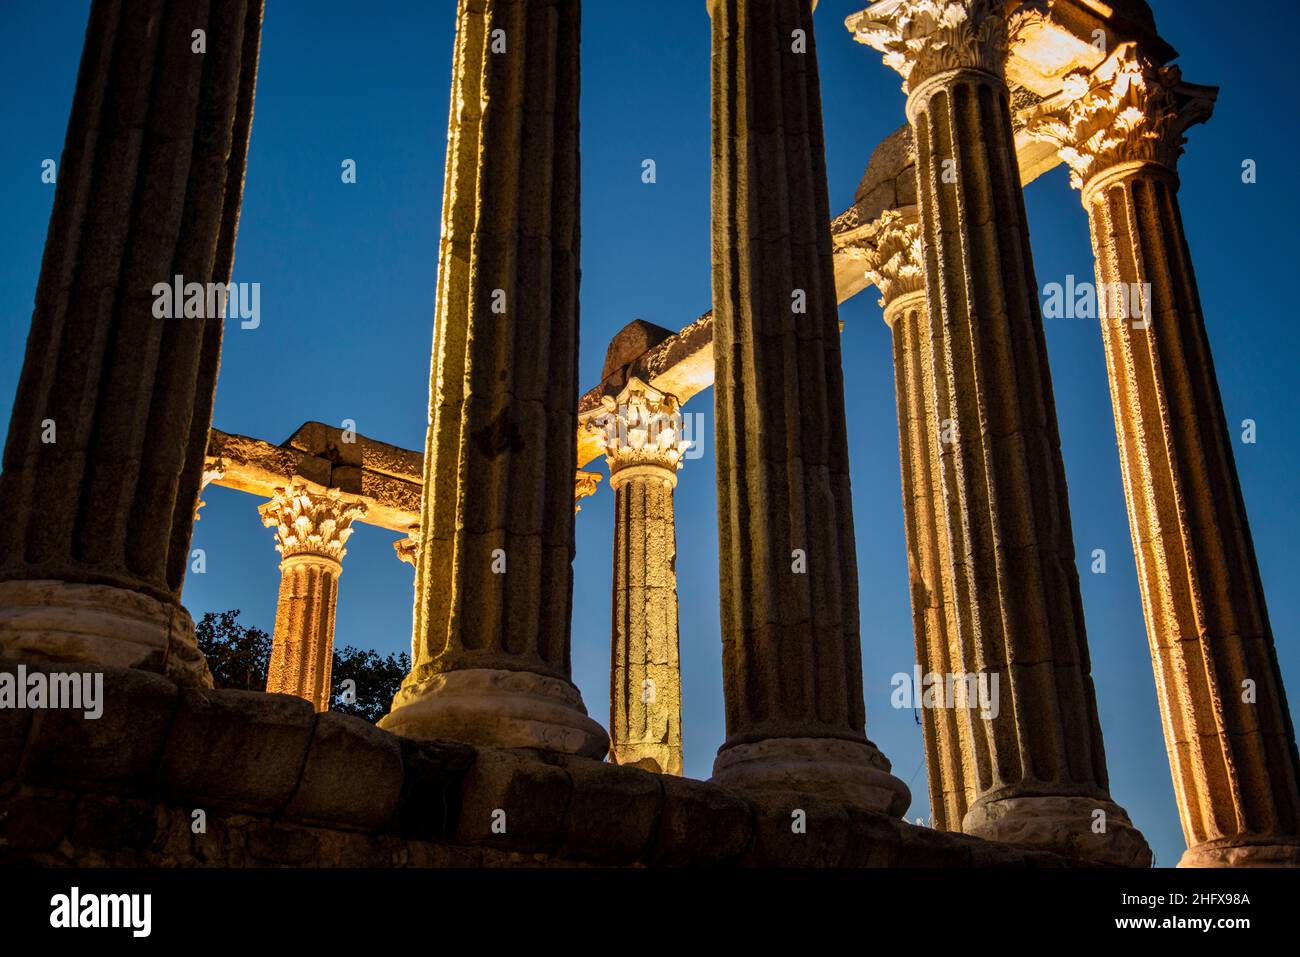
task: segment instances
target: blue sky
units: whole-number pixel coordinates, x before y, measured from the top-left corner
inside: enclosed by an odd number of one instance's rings
[[[361,433],[408,448],[423,448],[454,13],[453,0],[354,3],[269,0],[234,279],[262,284],[261,327],[228,326],[214,418],[218,428],[280,442],[304,422],[355,420]],[[1294,698],[1300,695],[1299,605],[1294,550],[1300,523],[1294,504],[1300,449],[1286,431],[1300,418],[1293,289],[1295,125],[1278,108],[1277,94],[1291,85],[1295,9],[1276,0],[1268,31],[1258,18],[1223,17],[1212,0],[1152,0],[1162,33],[1178,50],[1187,80],[1222,86],[1215,118],[1194,130],[1182,166],[1182,205],[1229,423],[1258,422],[1258,442],[1234,444],[1284,675]],[[663,0],[653,5],[585,0],[583,49],[583,250],[581,387],[596,384],[609,338],[633,318],[679,329],[709,308],[709,24],[703,0]],[[1097,693],[1114,794],[1168,866],[1184,849],[1165,755],[1132,557],[1100,336],[1093,321],[1057,318],[1047,328]],[[890,676],[913,665],[889,335],[872,290],[843,304],[846,396],[860,574],[867,730],[914,792],[909,818],[929,816],[920,730],[911,712],[890,708]],[[40,181],[41,161],[61,154],[89,3],[0,2],[0,113],[7,133],[0,141],[0,424],[8,426],[54,190]],[[718,581],[711,393],[686,406],[706,415],[706,457],[688,462],[678,484],[678,567],[687,774],[706,778],[724,733],[717,592]],[[874,145],[904,121],[899,77],[841,26],[865,0],[821,0],[817,13],[832,215],[848,207]],[[240,607],[245,622],[272,628],[278,578],[271,531],[260,526],[252,496],[210,487],[194,543],[207,551],[207,572],[188,579],[183,598],[192,614]],[[348,544],[335,641],[390,652],[408,647],[413,573],[391,551],[395,534],[363,525]],[[613,499],[605,481],[578,517],[573,674],[594,717],[607,721]],[[1026,195],[1039,284],[1093,277],[1085,214],[1060,169],[1029,186]],[[1087,558],[1096,547],[1107,551],[1108,574],[1091,575]],[[1257,160],[1258,184],[1241,183],[1242,160]],[[341,183],[340,163],[356,160],[357,184]],[[657,163],[657,184],[640,181],[645,158]]]

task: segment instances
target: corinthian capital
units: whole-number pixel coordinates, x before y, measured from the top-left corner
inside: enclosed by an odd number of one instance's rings
[[[674,472],[682,467],[682,458],[692,443],[682,437],[682,420],[679,401],[673,396],[659,391],[633,376],[617,397],[604,396],[602,401],[605,411],[596,424],[601,428],[599,439],[612,475],[629,466],[656,466]]]
[[[1209,119],[1218,90],[1183,83],[1177,66],[1157,66],[1140,51],[1136,43],[1121,44],[1094,72],[1067,75],[1062,92],[1044,101],[1028,124],[1028,131],[1033,138],[1053,144],[1071,171],[1071,184],[1080,190],[1096,175],[1121,164],[1132,162],[1152,162],[1174,170],[1186,142],[1185,132],[1190,126]]]
[[[1004,3],[999,0],[883,0],[846,20],[857,41],[882,52],[885,63],[904,77],[904,90],[910,92],[926,80],[945,71],[964,68],[982,70],[1000,77],[1004,76],[1009,44],[1009,29]]]
[[[297,555],[311,555],[328,558],[340,563],[346,552],[345,545],[352,533],[351,522],[366,515],[365,503],[343,499],[339,490],[313,491],[301,483],[294,483],[288,487],[277,489],[277,495],[258,509],[265,526],[275,528],[277,537],[276,548],[284,559]]]
[[[886,306],[904,295],[924,291],[924,260],[920,229],[915,207],[904,210],[889,210],[882,214],[859,242],[864,254],[866,278],[881,291],[880,306]]]

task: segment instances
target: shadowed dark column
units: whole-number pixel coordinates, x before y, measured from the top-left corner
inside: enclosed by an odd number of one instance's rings
[[[160,671],[186,681],[211,682],[194,640],[193,622],[179,603],[204,465],[222,337],[222,318],[157,318],[155,284],[229,282],[252,117],[263,0],[96,0],[91,10],[28,340],[0,481],[0,653],[54,660],[95,662]]]
[[[713,0],[712,15],[713,247],[720,592],[727,736],[714,764],[714,781],[734,787],[819,793],[899,816],[911,797],[865,734],[857,582],[840,348],[817,62],[810,0]]]

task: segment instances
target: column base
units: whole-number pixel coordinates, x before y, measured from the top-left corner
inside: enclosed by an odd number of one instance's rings
[[[676,776],[683,776],[683,758],[680,748],[659,744],[633,743],[620,749],[611,746],[609,757],[611,763],[626,766],[636,767],[658,773]]]
[[[1143,836],[1132,824],[1124,810],[1112,801],[1078,796],[1021,796],[975,802],[967,811],[961,826],[963,833],[993,841],[1026,845],[1056,852],[1064,856],[1103,865],[1143,868],[1151,867],[1152,854]],[[1096,834],[1093,829],[1098,809],[1104,812],[1105,832]]]
[[[849,803],[894,817],[901,817],[911,802],[910,792],[905,784],[891,774],[889,762],[872,743],[832,738],[773,738],[720,750],[713,767],[712,783],[740,790],[774,790],[807,793]]]
[[[0,582],[0,656],[46,662],[89,663],[157,672],[180,684],[212,687],[212,676],[196,642],[194,621],[182,606],[160,602],[139,592],[108,585],[73,583],[54,580],[13,580]]]
[[[1247,843],[1241,840],[1208,842],[1188,849],[1177,864],[1178,868],[1259,868],[1264,867],[1287,868],[1300,867],[1300,843],[1268,843],[1266,837],[1262,843]]]
[[[588,716],[579,691],[569,682],[528,672],[490,669],[467,669],[440,674],[421,682],[403,686],[395,696],[390,713],[378,722],[379,727],[400,736],[421,739],[448,739],[485,747],[536,749],[602,759],[609,751],[609,737],[603,728]]]

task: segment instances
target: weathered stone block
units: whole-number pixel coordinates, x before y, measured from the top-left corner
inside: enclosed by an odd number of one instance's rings
[[[663,799],[660,776],[636,768],[607,764],[589,759],[572,758],[557,761],[569,774],[574,785],[557,854],[561,857],[604,864],[629,864],[643,860],[654,838]]]
[[[137,669],[123,669],[86,665],[84,671],[103,672],[102,711],[100,718],[90,719],[83,710],[47,709],[35,712],[21,776],[32,783],[75,788],[106,793],[141,794],[150,790],[168,737],[179,694],[176,684],[158,675]],[[40,669],[48,674],[75,673],[73,668],[50,665]]]
[[[724,788],[694,780],[664,776],[660,782],[664,791],[664,805],[649,863],[659,866],[704,866],[728,862],[740,856],[749,844],[753,834],[753,810],[741,796]]]
[[[158,817],[155,806],[149,802],[88,794],[77,801],[72,828],[72,841],[79,853],[90,850],[137,853],[150,847],[156,834]]]
[[[836,867],[845,865],[850,839],[850,822],[843,805],[809,795],[783,792],[754,793],[749,794],[755,811],[755,832],[751,845],[738,863],[748,867]]]
[[[218,691],[187,688],[181,692],[180,703],[160,766],[159,783],[166,796],[191,806],[209,806],[256,813],[279,811],[289,801],[298,785],[316,717],[310,703],[292,696],[230,690]]]
[[[65,793],[24,788],[0,801],[0,861],[4,860],[13,852],[41,850],[54,846],[70,831],[73,812],[74,798]]]
[[[476,750],[468,745],[446,741],[423,741],[398,737],[403,765],[402,787],[397,806],[389,828],[402,836],[428,841],[448,839],[456,833],[461,809],[461,790],[466,773],[475,762]]]
[[[299,786],[284,813],[285,818],[321,825],[376,830],[391,820],[402,789],[403,763],[399,739],[354,716],[327,712],[318,715]]]
[[[900,831],[909,826],[896,819],[852,805],[845,805],[843,809],[848,819],[849,827],[846,836],[842,866],[855,867],[892,867],[899,863],[901,839]]]
[[[547,764],[525,752],[483,749],[463,781],[457,843],[486,845],[494,848],[550,852],[559,838],[572,789],[571,777],[561,768]]]
[[[0,708],[0,781],[4,781],[17,773],[22,758],[30,727],[32,714],[31,710],[12,708]],[[0,660],[0,672],[15,674],[17,663],[6,660]]]

